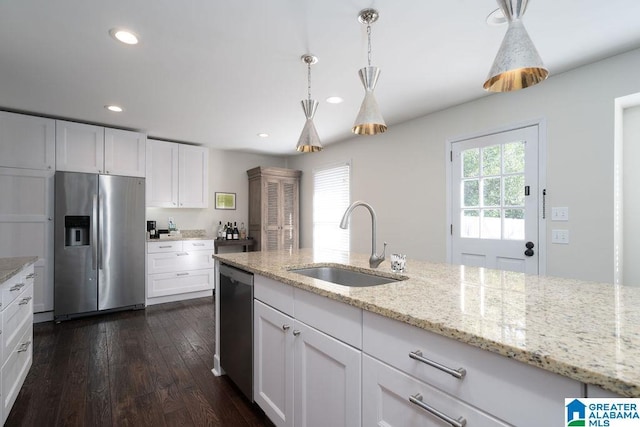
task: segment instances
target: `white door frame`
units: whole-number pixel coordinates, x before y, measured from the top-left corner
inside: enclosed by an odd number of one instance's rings
[[[451,160],[452,144],[464,140],[482,137],[503,132],[537,125],[539,130],[538,153],[538,188],[540,192],[539,196],[538,211],[538,258],[539,264],[538,269],[539,275],[545,275],[547,262],[546,256],[547,250],[547,241],[546,216],[549,212],[544,212],[545,208],[545,197],[542,192],[546,190],[546,165],[547,127],[545,118],[541,118],[515,123],[484,131],[462,135],[447,139],[445,143],[446,183],[446,259],[449,264],[452,260],[452,244],[451,225],[453,220],[451,207],[452,205],[452,181],[451,177],[452,171],[452,164]]]

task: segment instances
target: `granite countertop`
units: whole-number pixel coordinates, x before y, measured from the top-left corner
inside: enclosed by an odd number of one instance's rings
[[[26,257],[20,257],[4,258],[0,258],[0,284],[5,282],[18,273],[24,268],[34,263],[38,260],[38,257],[32,256]]]
[[[303,249],[295,252],[251,252],[213,255],[219,261],[364,309],[589,384],[594,384],[624,396],[640,397],[640,288],[533,275],[408,259],[405,280],[377,286],[360,288],[341,286],[286,271],[293,267],[335,263],[349,265],[353,269],[368,268],[368,255],[348,253],[324,252]],[[376,271],[380,274],[393,276],[387,259]]]
[[[195,229],[193,230],[180,230],[180,235],[176,236],[167,237],[160,239],[151,239],[147,236],[147,242],[158,242],[169,241],[192,240],[216,240],[216,235],[209,233],[202,229]]]

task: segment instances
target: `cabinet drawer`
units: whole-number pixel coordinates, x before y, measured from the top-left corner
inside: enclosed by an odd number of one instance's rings
[[[418,397],[422,402],[454,420],[463,421],[459,418],[464,418],[467,426],[500,427],[507,427],[508,425],[493,417],[461,401],[450,396],[434,387],[428,385],[366,355],[363,355],[363,387],[362,394],[363,404],[362,426],[395,426],[399,427],[420,426],[446,426],[450,425],[408,399],[412,396]],[[521,417],[526,418],[528,414],[523,413]]]
[[[157,253],[174,252],[183,251],[183,241],[164,241],[162,242],[147,242],[147,253]]]
[[[294,317],[298,320],[320,330],[329,335],[358,349],[362,349],[362,310],[344,303],[316,294],[298,288],[294,288]]]
[[[33,322],[33,285],[29,285],[25,291],[2,311],[2,332],[1,336],[2,348],[0,352],[1,355],[8,355],[18,344],[18,342],[22,335],[25,325],[31,326]]]
[[[563,421],[564,400],[565,396],[582,396],[583,392],[580,382],[514,360],[425,330],[365,311],[363,317],[363,351],[402,371],[461,399],[503,420],[521,426],[560,425]],[[413,358],[409,354],[420,350],[423,357],[453,369],[464,368],[467,374],[460,379]],[[533,407],[537,408],[533,414],[529,409]],[[521,417],[527,412],[527,418]]]
[[[183,242],[183,251],[203,250],[207,250],[214,251],[214,240],[187,240]]]
[[[12,406],[15,401],[23,383],[31,366],[32,360],[33,329],[31,324],[25,326],[18,342],[18,346],[9,353],[5,355],[6,360],[1,371],[1,393],[4,418],[8,416]]]
[[[212,290],[214,286],[214,269],[207,270],[199,270],[174,273],[154,274],[148,276],[148,296],[149,298],[193,292],[208,290]]]
[[[160,253],[147,254],[148,262],[148,274],[169,273],[189,270],[208,269],[212,269],[215,265],[212,257],[213,251],[180,251],[182,252]]]
[[[4,283],[1,287],[1,302],[0,309],[4,309],[27,289],[29,285],[33,285],[35,275],[34,272],[34,266],[32,265],[27,267]]]
[[[263,302],[290,316],[293,316],[294,310],[294,287],[276,281],[259,275],[254,275],[254,298]]]

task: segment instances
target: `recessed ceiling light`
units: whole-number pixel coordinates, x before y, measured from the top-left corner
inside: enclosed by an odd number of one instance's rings
[[[123,108],[119,106],[115,105],[107,105],[104,107],[110,111],[115,112],[122,112],[123,110]]]
[[[122,29],[114,28],[109,31],[109,33],[112,37],[121,42],[126,44],[133,45],[138,44],[139,41],[137,35],[132,32]]]
[[[332,97],[328,97],[326,100],[327,103],[336,104],[342,103],[344,101],[343,98],[342,98],[338,96],[330,96]]]
[[[501,25],[507,23],[507,20],[502,11],[499,7],[493,11],[487,16],[486,21],[488,25],[495,26]]]
[[[262,138],[266,138],[269,137],[269,134],[265,133],[259,133],[256,135]]]

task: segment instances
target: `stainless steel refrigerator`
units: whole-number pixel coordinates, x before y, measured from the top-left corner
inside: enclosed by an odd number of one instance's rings
[[[56,172],[55,177],[54,291],[54,317],[55,321],[112,310],[130,308],[143,308],[145,300],[145,180],[140,178],[68,172]]]

